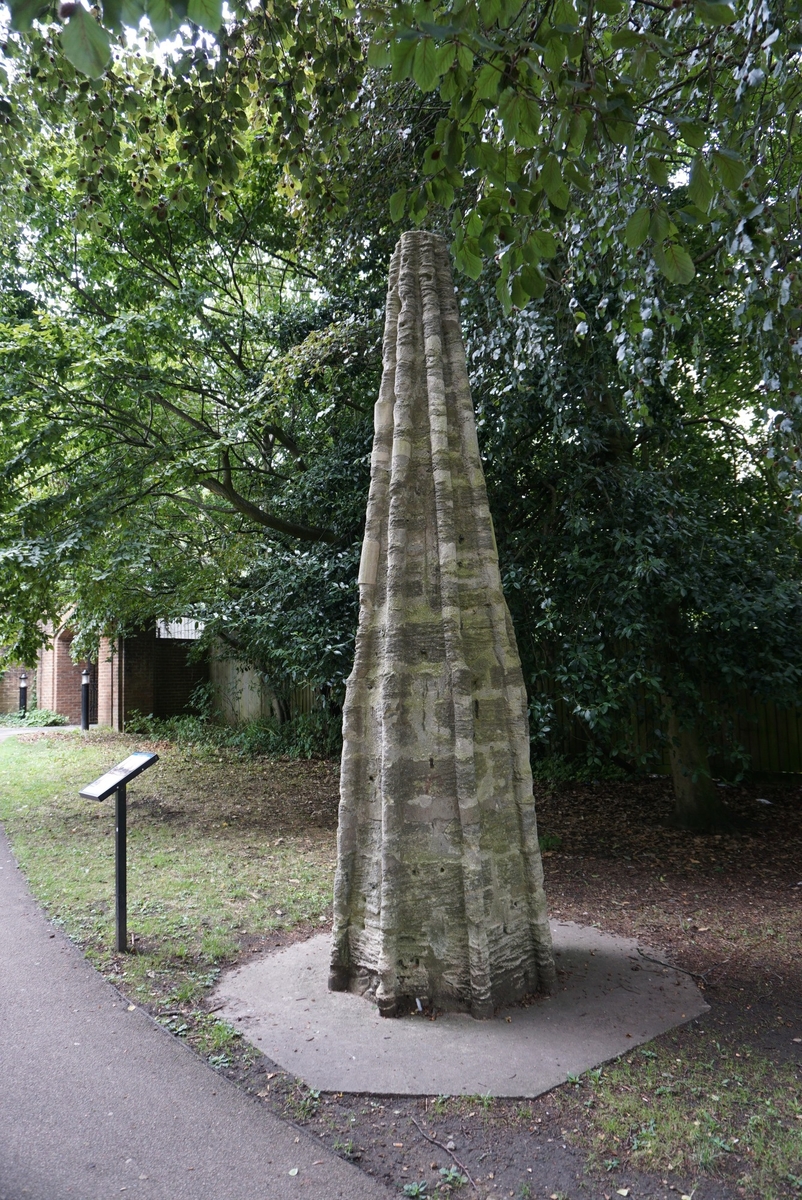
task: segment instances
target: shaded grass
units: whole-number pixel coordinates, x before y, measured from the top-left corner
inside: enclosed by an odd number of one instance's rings
[[[114,800],[100,804],[80,799],[77,790],[130,752],[131,739],[107,734],[88,738],[68,734],[25,742],[11,738],[0,745],[0,814],[20,863],[38,900],[112,982],[125,985],[126,994],[157,1007],[164,1002],[196,1003],[214,982],[222,965],[237,958],[250,936],[305,923],[324,923],[330,902],[334,861],[334,834],[329,828],[293,829],[284,812],[270,812],[270,799],[257,795],[260,777],[234,790],[228,786],[224,768],[199,770],[172,746],[159,745],[160,762],[128,788],[128,925],[135,953],[123,955],[114,952]],[[261,763],[260,773],[270,775],[270,764]]]
[[[560,1113],[573,1121],[582,1112],[582,1141],[590,1145],[589,1166],[613,1171],[621,1160],[638,1169],[696,1179],[705,1175],[723,1175],[734,1180],[744,1193],[772,1200],[802,1191],[802,1179],[798,1179],[802,1157],[802,1098],[797,1067],[793,1063],[778,1064],[758,1053],[723,1046],[709,1031],[699,1025],[689,1047],[690,1033],[667,1034],[617,1062],[589,1072],[553,1096]]]

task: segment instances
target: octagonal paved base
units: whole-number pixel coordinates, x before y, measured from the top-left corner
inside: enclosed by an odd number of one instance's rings
[[[224,974],[214,994],[217,1015],[230,1021],[265,1055],[312,1087],[321,1091],[421,1095],[491,1094],[496,1096],[533,1097],[559,1084],[709,1010],[689,976],[648,961],[638,953],[637,943],[576,924],[552,922],[559,990],[527,1007],[501,1010],[493,1020],[479,1022],[465,1014],[445,1014],[433,1020],[418,1015],[385,1020],[368,1000],[351,994],[328,992],[329,937],[325,933],[262,957]]]

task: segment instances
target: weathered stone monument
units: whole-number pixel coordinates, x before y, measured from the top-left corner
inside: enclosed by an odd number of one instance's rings
[[[390,1016],[419,999],[442,1009],[469,1010],[476,1018],[492,1017],[494,1007],[551,987],[555,978],[530,771],[526,694],[511,620],[501,587],[496,547],[479,452],[456,301],[445,241],[429,232],[403,234],[392,259],[387,300],[382,387],[376,407],[371,481],[359,578],[361,603],[354,667],[347,685],[330,987],[373,995],[382,1014]]]

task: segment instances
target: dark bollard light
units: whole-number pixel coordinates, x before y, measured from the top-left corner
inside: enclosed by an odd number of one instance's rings
[[[26,672],[22,671],[19,678],[19,707],[20,711],[23,716],[27,714],[27,697],[28,677]]]
[[[116,896],[115,903],[116,949],[121,952],[127,952],[127,877],[126,854],[126,784],[158,760],[158,755],[150,752],[135,752],[120,764],[80,791],[79,795],[84,798],[102,801],[114,792],[116,796],[115,859]]]
[[[89,730],[89,704],[90,672],[88,668],[85,668],[82,673],[81,713],[81,731],[86,732]]]

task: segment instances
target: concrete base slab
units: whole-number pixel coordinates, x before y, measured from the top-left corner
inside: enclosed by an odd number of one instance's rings
[[[262,1053],[316,1090],[370,1094],[536,1096],[559,1084],[709,1010],[689,976],[650,961],[638,952],[637,942],[571,923],[552,922],[559,983],[557,992],[528,1006],[500,1010],[492,1021],[476,1021],[466,1013],[381,1019],[374,1004],[353,994],[328,992],[329,937],[323,933],[224,973],[214,993],[216,1015],[233,1023]]]

